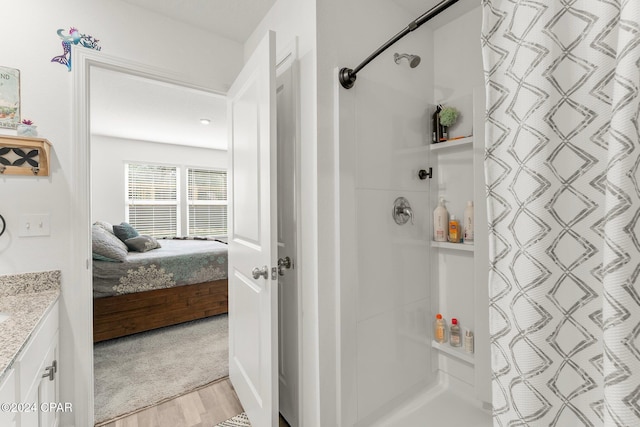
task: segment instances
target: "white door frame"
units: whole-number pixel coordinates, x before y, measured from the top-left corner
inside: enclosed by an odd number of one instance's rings
[[[91,69],[95,67],[133,75],[201,92],[206,92],[226,97],[225,93],[190,83],[178,75],[167,71],[91,50],[72,47],[73,64],[73,117],[72,150],[73,168],[70,175],[72,194],[71,219],[71,255],[73,262],[71,267],[72,277],[68,280],[74,284],[74,295],[63,295],[69,306],[75,307],[69,313],[68,323],[73,324],[76,331],[73,341],[75,360],[73,370],[75,377],[73,382],[75,426],[94,426],[93,328],[92,287],[91,252],[91,220],[90,119],[90,87]]]
[[[294,144],[294,205],[297,221],[295,225],[296,229],[296,240],[295,267],[293,271],[286,274],[296,274],[297,294],[297,319],[298,323],[297,334],[297,353],[298,373],[297,394],[297,421],[300,426],[304,407],[302,382],[303,350],[302,342],[303,320],[302,314],[303,300],[302,275],[303,266],[301,262],[302,258],[302,246],[300,226],[302,211],[300,188],[301,178],[301,135],[300,112],[300,85],[298,45],[298,38],[294,37],[282,50],[276,52],[276,78],[287,70],[291,69],[292,75],[292,91],[294,119],[293,117],[295,139]]]
[[[94,425],[93,325],[92,288],[86,284],[92,283],[91,257],[91,220],[90,117],[89,113],[90,99],[90,70],[94,67],[125,73],[191,89],[226,96],[224,92],[194,84],[175,73],[106,54],[73,46],[72,53],[74,60],[72,98],[72,170],[70,174],[71,202],[71,244],[70,253],[73,260],[69,282],[74,284],[74,294],[62,296],[73,309],[69,314],[68,324],[73,324],[76,332],[73,339],[74,352],[73,379],[74,417],[76,426]],[[301,153],[299,89],[297,40],[290,43],[276,55],[276,68],[292,66],[294,74],[294,91],[296,102],[296,152],[295,163],[296,187],[295,194],[297,215],[300,219],[302,211],[300,192],[301,170]],[[297,229],[297,267],[296,272],[299,285],[298,304],[298,348],[299,370],[298,399],[299,419],[303,420],[303,378],[301,370],[303,365],[302,332],[302,305],[304,289],[300,286],[302,282],[302,243],[298,220]]]

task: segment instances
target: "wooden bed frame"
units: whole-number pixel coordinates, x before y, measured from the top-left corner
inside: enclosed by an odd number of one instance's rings
[[[93,335],[94,342],[98,342],[171,325],[224,313],[228,312],[228,279],[214,281],[175,287],[94,299]]]

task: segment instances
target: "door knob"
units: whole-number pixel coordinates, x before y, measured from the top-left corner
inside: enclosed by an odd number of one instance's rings
[[[285,275],[284,274],[284,270],[286,269],[290,269],[292,266],[292,262],[289,256],[282,258],[278,258],[278,274],[281,276]]]
[[[266,265],[261,268],[255,267],[252,271],[252,275],[254,279],[258,279],[262,275],[266,280],[268,277],[269,268]]]

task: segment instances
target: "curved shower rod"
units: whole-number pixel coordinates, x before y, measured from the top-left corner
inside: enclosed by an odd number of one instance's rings
[[[339,72],[339,81],[344,88],[349,89],[353,86],[356,80],[357,73],[362,69],[370,62],[388,48],[410,32],[413,31],[451,6],[460,0],[444,0],[442,1],[415,20],[409,23],[408,26],[398,33],[364,60],[363,62],[353,69],[347,68],[342,68]]]

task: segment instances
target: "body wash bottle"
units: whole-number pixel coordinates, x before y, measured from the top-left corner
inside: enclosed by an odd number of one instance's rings
[[[450,333],[450,339],[449,341],[451,346],[456,347],[460,347],[462,343],[461,331],[460,327],[456,318],[452,318],[451,321],[451,326],[449,331]]]
[[[441,106],[437,105],[435,110],[432,116],[432,143],[438,143],[441,141],[442,133],[439,117],[439,114],[441,110]]]
[[[456,215],[451,215],[449,222],[449,241],[452,243],[460,243],[461,239],[461,236],[460,223],[456,217],[454,216]]]
[[[466,207],[464,211],[464,217],[463,222],[464,224],[463,229],[464,233],[463,242],[466,244],[474,244],[474,212],[473,201],[468,201]]]
[[[474,351],[474,335],[472,331],[468,330],[466,330],[464,340],[464,350],[468,353],[473,353]]]
[[[448,239],[448,233],[449,215],[447,210],[444,204],[444,199],[445,198],[441,197],[438,205],[434,211],[433,225],[434,229],[434,241],[439,242],[446,242]]]
[[[447,328],[445,319],[443,318],[441,314],[437,314],[436,319],[434,323],[434,340],[439,343],[445,343],[447,340]]]

